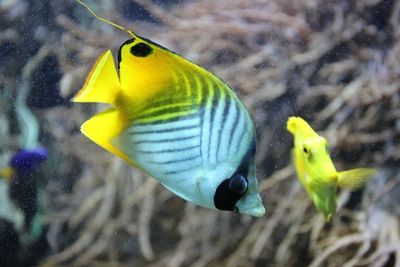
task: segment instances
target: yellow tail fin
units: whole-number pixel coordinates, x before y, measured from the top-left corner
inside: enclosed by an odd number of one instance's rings
[[[356,168],[358,169],[354,169],[346,171],[338,172],[338,186],[342,188],[353,189],[358,189],[362,187],[368,179],[376,173],[376,169],[370,168]]]
[[[125,130],[128,125],[128,121],[126,117],[120,112],[114,108],[110,108],[94,116],[90,119],[85,122],[81,127],[81,132],[94,142],[105,149],[114,154],[120,157],[126,161],[133,166],[137,167],[136,163],[134,162],[126,155],[112,144],[113,139],[119,135]]]
[[[106,50],[103,54],[100,55],[88,76],[85,83],[80,91],[76,94],[72,100],[74,102],[94,102],[105,103],[113,105],[116,99],[117,95],[120,90],[120,85],[112,54],[110,50]]]

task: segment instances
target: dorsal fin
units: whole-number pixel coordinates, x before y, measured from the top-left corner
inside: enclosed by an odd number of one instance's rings
[[[110,50],[108,50],[101,54],[98,58],[92,69],[87,77],[86,81],[81,90],[76,94],[72,100],[74,102],[92,102],[105,103],[113,105],[117,97],[117,95],[120,90],[120,85],[118,76],[116,71],[112,54]]]

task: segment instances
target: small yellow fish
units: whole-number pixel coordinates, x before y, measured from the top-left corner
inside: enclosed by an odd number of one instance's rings
[[[351,189],[358,189],[365,183],[368,178],[376,173],[376,170],[371,168],[359,168],[341,172],[337,172],[329,154],[327,140],[323,137],[318,135],[310,126],[306,121],[299,117],[290,117],[287,122],[287,130],[294,135],[294,148],[292,151],[292,157],[299,179],[317,208],[324,216],[326,221],[330,221],[336,213],[337,206],[336,199],[336,193],[337,187]]]
[[[119,50],[117,69],[110,49],[105,51],[97,60],[80,92],[73,98],[73,102],[99,102],[109,104],[110,108],[96,115],[84,123],[81,128],[82,133],[100,146],[158,180],[172,192],[184,199],[207,208],[234,211],[259,217],[263,215],[265,211],[258,189],[254,163],[255,153],[255,130],[253,122],[247,110],[229,86],[212,73],[157,44],[117,25],[95,15],[85,3],[78,1],[99,19],[128,33],[131,38],[122,44]]]

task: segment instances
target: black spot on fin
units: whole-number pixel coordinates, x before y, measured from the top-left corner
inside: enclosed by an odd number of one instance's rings
[[[152,46],[151,48],[148,44],[141,42],[131,47],[130,51],[133,56],[140,57],[145,57],[151,54],[153,51]]]

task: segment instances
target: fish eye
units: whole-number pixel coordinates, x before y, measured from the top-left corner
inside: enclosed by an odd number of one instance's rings
[[[240,195],[244,194],[247,190],[248,186],[247,180],[242,175],[236,174],[230,179],[229,184],[229,190],[234,193]]]
[[[303,150],[305,154],[308,154],[309,152],[307,148],[305,147],[304,146]]]

